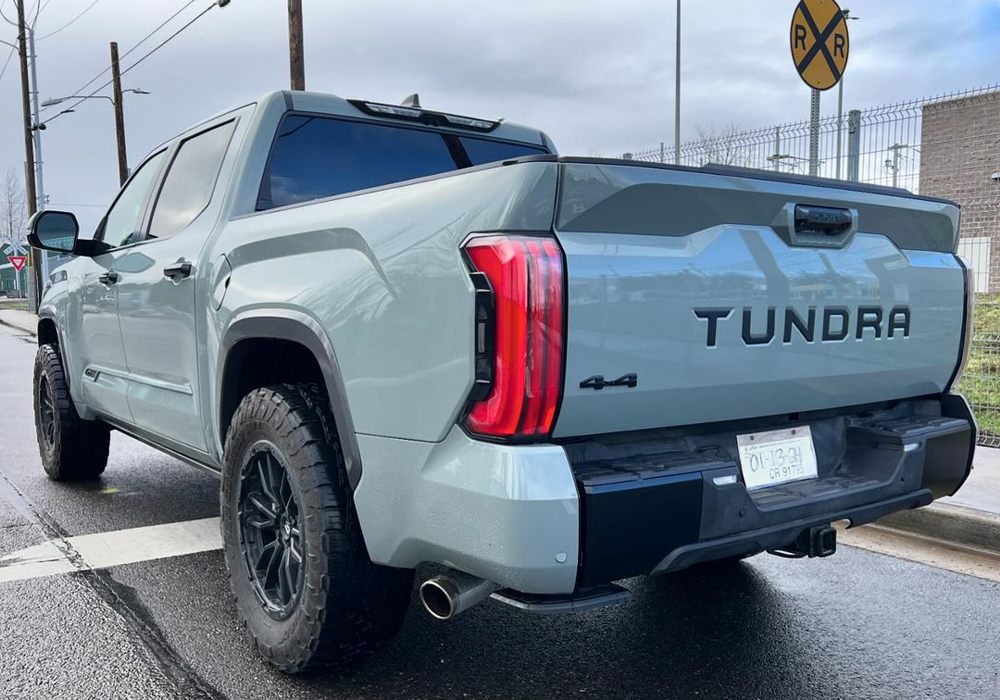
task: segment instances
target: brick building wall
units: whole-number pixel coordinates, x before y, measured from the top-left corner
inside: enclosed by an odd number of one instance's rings
[[[970,259],[977,274],[977,291],[1000,292],[1000,92],[990,92],[968,97],[931,103],[922,107],[919,185],[920,194],[952,199],[962,206],[960,253]]]

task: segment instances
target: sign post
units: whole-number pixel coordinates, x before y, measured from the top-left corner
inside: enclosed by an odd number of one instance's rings
[[[809,175],[816,176],[819,170],[819,137],[820,93],[833,87],[840,81],[846,68],[850,45],[846,17],[835,0],[800,0],[793,14],[790,31],[790,43],[793,62],[800,77],[811,88],[809,155]]]

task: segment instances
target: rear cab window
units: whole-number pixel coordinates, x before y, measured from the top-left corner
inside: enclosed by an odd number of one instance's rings
[[[544,147],[478,137],[468,137],[430,129],[303,114],[289,114],[279,127],[259,192],[257,210],[264,210],[367,189],[501,160],[549,153]]]

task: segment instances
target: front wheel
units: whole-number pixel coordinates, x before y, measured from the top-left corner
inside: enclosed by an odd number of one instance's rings
[[[413,571],[375,565],[369,558],[353,508],[333,420],[324,391],[313,385],[285,385],[255,390],[244,398],[235,413],[225,443],[221,503],[225,558],[237,609],[263,657],[284,672],[294,673],[318,667],[345,667],[364,657],[399,631],[412,593]]]
[[[59,481],[94,479],[104,472],[108,459],[110,438],[110,429],[106,424],[96,420],[84,420],[79,416],[69,391],[58,346],[48,343],[39,347],[36,354],[33,377],[33,403],[37,441],[43,467],[50,478]]]

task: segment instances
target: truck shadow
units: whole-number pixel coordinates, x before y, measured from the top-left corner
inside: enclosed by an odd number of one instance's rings
[[[449,623],[435,623],[415,604],[400,636],[372,661],[349,675],[303,678],[305,685],[354,696],[376,687],[382,697],[416,694],[446,697],[548,698],[592,696],[606,698],[694,697],[840,697],[833,674],[809,667],[817,643],[810,643],[808,632],[793,625],[780,595],[753,564],[734,562],[700,567],[654,579],[640,578],[625,582],[636,596],[626,605],[570,616],[541,616],[525,614],[496,603],[482,604]]]

